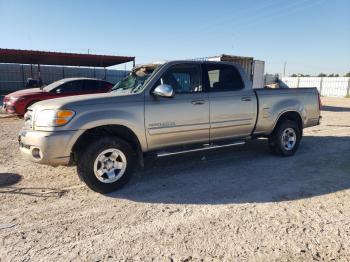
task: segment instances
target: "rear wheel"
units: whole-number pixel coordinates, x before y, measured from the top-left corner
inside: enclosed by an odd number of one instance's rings
[[[282,156],[290,156],[294,155],[298,148],[300,143],[301,137],[301,131],[297,124],[293,121],[287,120],[282,121],[284,122],[279,123],[272,135],[269,138],[269,147],[272,153]]]
[[[125,141],[112,136],[102,138],[96,141],[92,144],[78,156],[77,169],[78,174],[82,180],[86,183],[89,188],[100,193],[107,193],[120,188],[129,181],[133,172],[135,164],[135,153],[130,145]]]

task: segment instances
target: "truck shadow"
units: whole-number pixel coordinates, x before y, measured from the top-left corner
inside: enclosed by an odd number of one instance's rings
[[[9,186],[13,185],[21,181],[22,180],[22,176],[16,173],[0,173],[0,188],[2,187]]]
[[[146,162],[146,167],[138,172],[126,187],[108,195],[109,197],[127,199],[138,202],[155,203],[186,204],[219,204],[265,202],[275,202],[295,200],[314,197],[339,191],[350,188],[350,162],[349,137],[328,137],[305,136],[297,153],[294,157],[285,158],[269,155],[266,140],[253,141],[244,146],[219,151],[165,158]]]
[[[331,106],[322,106],[322,111],[337,112],[350,112],[350,108],[349,107],[345,107]]]

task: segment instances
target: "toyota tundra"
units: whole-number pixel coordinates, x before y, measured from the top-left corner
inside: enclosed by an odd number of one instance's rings
[[[78,175],[91,189],[101,193],[113,191],[123,186],[130,178],[136,165],[143,165],[144,157],[150,155],[161,157],[212,149],[242,145],[248,140],[261,137],[268,138],[268,146],[273,154],[286,157],[294,154],[297,150],[305,128],[318,125],[320,121],[320,101],[318,92],[316,88],[280,89],[253,89],[251,81],[241,66],[227,62],[191,61],[172,61],[157,65],[148,65],[136,67],[126,78],[115,85],[109,93],[60,98],[39,102],[29,108],[25,116],[25,125],[19,135],[19,144],[22,155],[33,162],[54,166],[61,165],[76,165]]]

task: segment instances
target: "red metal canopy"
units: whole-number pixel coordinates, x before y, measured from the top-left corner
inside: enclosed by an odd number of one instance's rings
[[[87,54],[69,53],[56,52],[38,51],[27,50],[5,49],[0,49],[0,63],[12,63],[31,64],[54,65],[78,66],[99,67],[107,67],[124,63],[134,61],[135,57],[120,56],[102,55]]]

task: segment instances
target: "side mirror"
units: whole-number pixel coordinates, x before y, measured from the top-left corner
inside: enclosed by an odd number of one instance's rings
[[[154,89],[153,94],[157,96],[168,98],[170,98],[174,97],[174,91],[171,85],[163,84],[161,84]]]

